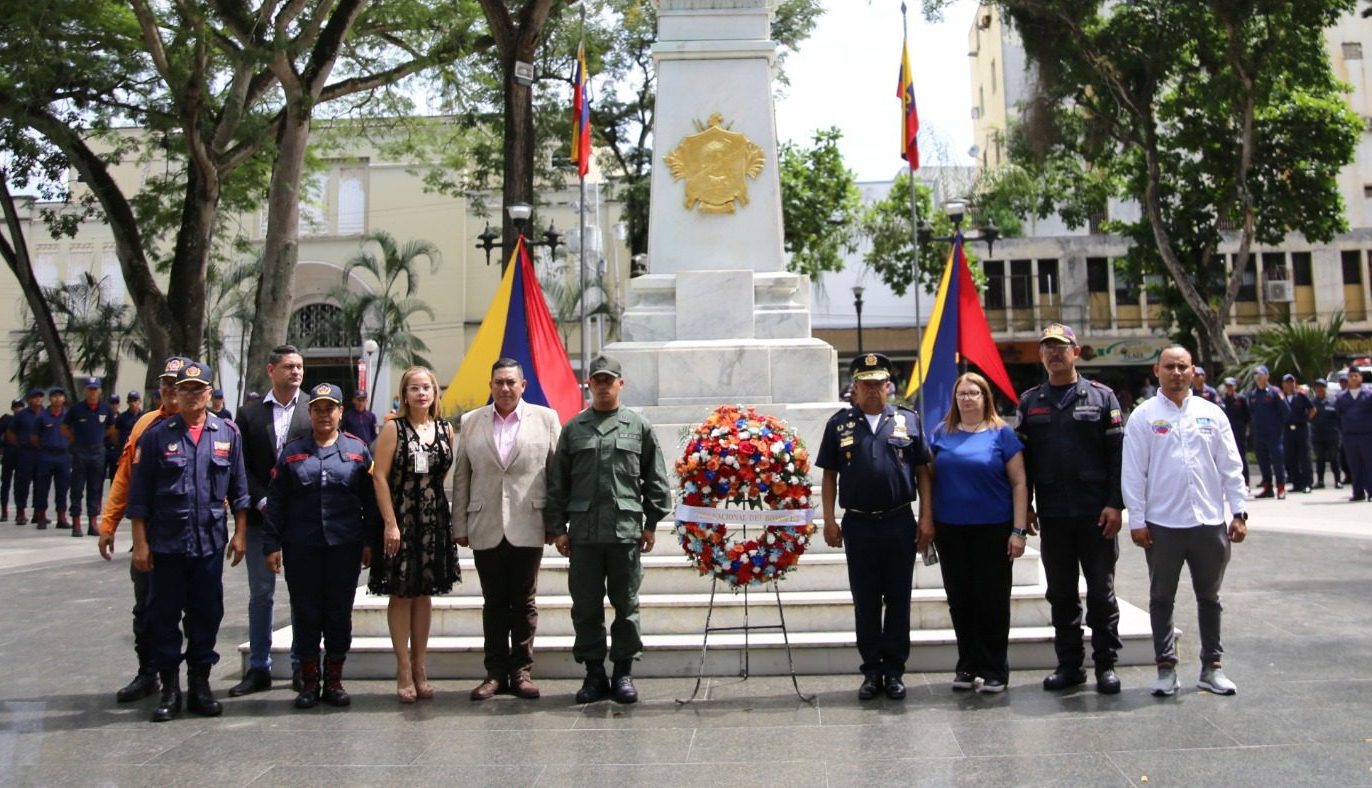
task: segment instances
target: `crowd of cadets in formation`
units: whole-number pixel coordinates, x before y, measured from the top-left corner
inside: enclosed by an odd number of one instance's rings
[[[28,388],[24,397],[12,399],[10,412],[0,416],[0,440],[4,440],[0,461],[0,521],[22,526],[32,524],[40,531],[52,526],[75,537],[98,535],[104,481],[113,478],[116,463],[143,408],[142,394],[132,390],[122,399],[117,393],[105,399],[100,378],[83,378],[85,396],[72,404],[64,387]],[[214,389],[209,410],[221,419],[232,420],[234,416],[225,404],[223,390]],[[247,392],[245,404],[262,400],[258,392]],[[375,438],[375,421],[363,419],[357,424],[372,424],[367,433]],[[344,414],[344,430],[349,429],[351,410]],[[151,409],[160,405],[154,392]]]

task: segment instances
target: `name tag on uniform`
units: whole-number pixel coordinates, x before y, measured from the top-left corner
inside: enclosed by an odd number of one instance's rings
[[[847,435],[839,438],[839,447],[844,448],[848,447],[854,444],[855,438],[851,435]]]
[[[230,441],[214,441],[213,448],[214,456],[219,457],[229,457],[232,444]]]
[[[429,471],[429,457],[427,453],[419,453],[414,456],[413,465],[414,472],[420,474],[427,474]]]

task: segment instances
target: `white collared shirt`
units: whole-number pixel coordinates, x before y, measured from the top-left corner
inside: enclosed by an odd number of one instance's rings
[[[1141,404],[1129,417],[1124,438],[1121,484],[1124,501],[1129,512],[1131,529],[1143,528],[1145,522],[1163,527],[1181,528],[1228,523],[1224,508],[1227,499],[1230,514],[1244,511],[1246,488],[1242,476],[1242,465],[1230,424],[1222,409],[1198,396],[1188,395],[1180,407],[1160,393]]]
[[[295,396],[287,403],[281,403],[274,397],[274,391],[267,394],[262,402],[273,405],[271,411],[273,419],[273,428],[275,440],[275,453],[279,455],[288,434],[294,410],[301,397],[301,391],[297,390]]]
[[[517,439],[523,415],[524,404],[522,397],[508,416],[503,416],[493,407],[493,435],[501,465],[507,465]]]

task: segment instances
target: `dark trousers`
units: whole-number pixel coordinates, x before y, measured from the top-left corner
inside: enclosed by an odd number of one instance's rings
[[[1041,557],[1047,580],[1046,600],[1050,603],[1052,623],[1055,630],[1054,644],[1059,666],[1078,669],[1084,662],[1083,632],[1083,608],[1078,589],[1078,568],[1086,580],[1087,590],[1085,623],[1092,629],[1091,640],[1094,666],[1098,671],[1114,666],[1121,643],[1118,636],[1119,609],[1114,589],[1115,568],[1119,554],[1118,538],[1104,539],[1097,518],[1061,518],[1039,517]]]
[[[11,491],[16,475],[18,460],[18,447],[6,446],[0,456],[0,504],[8,508],[11,498]]]
[[[865,676],[903,676],[910,649],[910,612],[916,549],[916,520],[908,505],[902,513],[880,520],[850,511],[844,514],[842,528],[849,580],[854,606],[856,644],[862,661],[860,669]]]
[[[153,652],[151,634],[149,630],[147,610],[151,579],[151,572],[139,572],[130,562],[130,578],[132,582],[134,594],[134,606],[132,610],[132,630],[134,638],[134,647],[141,675],[154,675],[158,672]]]
[[[1277,429],[1254,431],[1255,450],[1262,477],[1262,484],[1266,487],[1271,487],[1274,477],[1278,485],[1285,485],[1286,479],[1284,464],[1284,457],[1281,432]]]
[[[1328,465],[1332,475],[1334,485],[1341,483],[1343,476],[1341,465],[1341,449],[1339,436],[1335,433],[1333,436],[1316,438],[1312,442],[1314,458],[1314,481],[1320,485],[1324,485],[1325,466]]]
[[[45,450],[39,456],[37,469],[34,479],[34,507],[36,511],[46,512],[48,504],[48,496],[50,489],[55,488],[54,498],[57,512],[61,515],[67,513],[67,498],[71,475],[70,459],[67,451],[54,452]]]
[[[1222,607],[1219,596],[1231,549],[1226,525],[1202,525],[1186,528],[1168,528],[1147,524],[1153,543],[1145,552],[1149,572],[1150,588],[1149,610],[1157,663],[1174,665],[1178,662],[1174,621],[1175,598],[1182,566],[1189,567],[1194,594],[1197,602],[1201,663],[1207,665],[1219,663],[1222,657],[1221,624]]]
[[[28,503],[30,491],[36,476],[39,450],[29,447],[18,447],[16,452],[17,464],[15,471],[15,482],[14,499],[16,507],[20,509],[25,508]]]
[[[607,654],[614,663],[638,658],[642,651],[638,593],[642,578],[641,552],[637,542],[627,543],[573,543],[569,560],[568,587],[572,602],[571,616],[575,633],[573,656],[578,663],[603,663],[607,655],[604,601],[607,595],[616,615],[609,634],[612,641]]]
[[[360,574],[363,543],[328,546],[283,546],[284,574],[290,597],[294,653],[303,661],[318,661],[322,636],[326,655],[345,656],[350,649],[352,632],[352,605]],[[260,560],[259,556],[248,556],[248,560]]]
[[[1309,428],[1305,425],[1301,425],[1294,429],[1288,429],[1283,440],[1286,473],[1292,487],[1301,491],[1313,484],[1313,474]]]
[[[516,547],[503,538],[497,547],[490,549],[472,551],[483,594],[484,665],[488,676],[495,678],[511,677],[521,671],[528,671],[533,665],[533,643],[538,622],[538,612],[536,604],[537,583],[543,552],[541,547]]]
[[[80,515],[83,492],[86,500],[86,514],[93,521],[100,516],[103,491],[105,458],[103,445],[92,447],[74,447],[70,455],[71,481],[70,499],[72,515]]]
[[[1349,464],[1349,477],[1353,490],[1353,495],[1365,497],[1372,495],[1372,435],[1362,434],[1358,435],[1345,435],[1343,445]]]
[[[1242,462],[1242,469],[1245,486],[1250,486],[1250,474],[1247,450],[1247,438],[1245,430],[1234,430],[1234,436],[1237,450]]]
[[[152,640],[155,663],[159,671],[178,669],[183,657],[189,665],[214,664],[220,659],[215,650],[218,630],[223,616],[223,580],[224,554],[217,551],[210,556],[189,556],[154,552],[148,607],[148,625]],[[182,626],[184,622],[185,654],[182,650]]]
[[[1010,622],[1010,595],[1012,580],[1012,564],[1007,553],[1011,523],[982,525],[941,525],[937,526],[936,541],[945,590],[957,640],[958,656],[956,670],[991,680],[1008,682],[1009,672],[1007,653]]]

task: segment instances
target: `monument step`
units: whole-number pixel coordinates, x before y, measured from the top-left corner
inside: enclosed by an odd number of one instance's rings
[[[856,674],[859,661],[853,632],[814,632],[791,629],[789,636],[795,671],[803,675]],[[640,677],[676,677],[697,675],[704,635],[698,633],[644,635],[644,655],[633,671]],[[429,675],[434,679],[476,681],[485,675],[481,636],[432,637],[429,646]],[[1012,677],[1012,684],[1039,681],[1038,671],[1052,669],[1056,663],[1051,626],[1013,627],[1010,632],[1009,662],[1013,671],[1033,671]],[[912,648],[907,671],[951,674],[957,658],[955,635],[950,628],[911,631]],[[347,668],[348,678],[383,679],[394,677],[395,661],[389,637],[354,637]],[[1153,664],[1150,624],[1146,612],[1122,600],[1119,630],[1123,646],[1118,658],[1121,665]],[[540,635],[536,642],[535,677],[577,678],[585,671],[571,656],[573,637],[565,635]],[[747,635],[749,672],[753,675],[785,675],[789,668],[780,632],[752,632]],[[745,656],[743,633],[715,633],[709,639],[705,675],[730,676],[742,674]],[[274,633],[274,676],[289,679],[289,626]],[[247,644],[239,647],[243,670],[247,665]]]
[[[798,631],[833,632],[853,629],[852,595],[845,589],[814,591],[782,590],[781,597],[786,625]],[[710,606],[709,592],[668,594],[640,593],[640,613],[644,634],[686,634],[703,631]],[[779,623],[775,598],[770,591],[755,590],[748,595],[746,612],[743,594],[716,593],[711,626],[742,626],[746,619],[756,626]],[[431,633],[444,636],[481,636],[483,600],[478,596],[448,596],[433,598]],[[918,589],[912,592],[911,626],[919,630],[945,629],[953,627],[945,595],[941,589]],[[1011,625],[1018,627],[1048,626],[1052,621],[1042,586],[1022,586],[1011,589]],[[389,633],[386,615],[388,600],[360,592],[354,604],[353,635],[364,637],[385,637]],[[567,595],[539,595],[539,637],[575,634],[571,619],[572,598]],[[606,603],[605,621],[614,621],[614,612]]]
[[[709,591],[711,579],[700,575],[682,554],[653,554],[642,556],[644,575],[641,593],[688,593]],[[781,583],[782,591],[818,591],[849,588],[846,559],[841,551],[807,553],[801,557],[799,564]],[[543,556],[537,586],[545,593],[557,593],[566,590],[568,559],[554,554]],[[1038,553],[1026,550],[1025,556],[1015,562],[1013,569],[1013,585],[1018,586],[1036,586],[1044,581]],[[480,581],[472,558],[461,558],[463,582],[454,588],[452,596],[481,596]],[[925,566],[921,560],[916,563],[915,588],[942,589],[942,575],[939,566]],[[718,591],[722,594],[731,593],[722,585]]]

